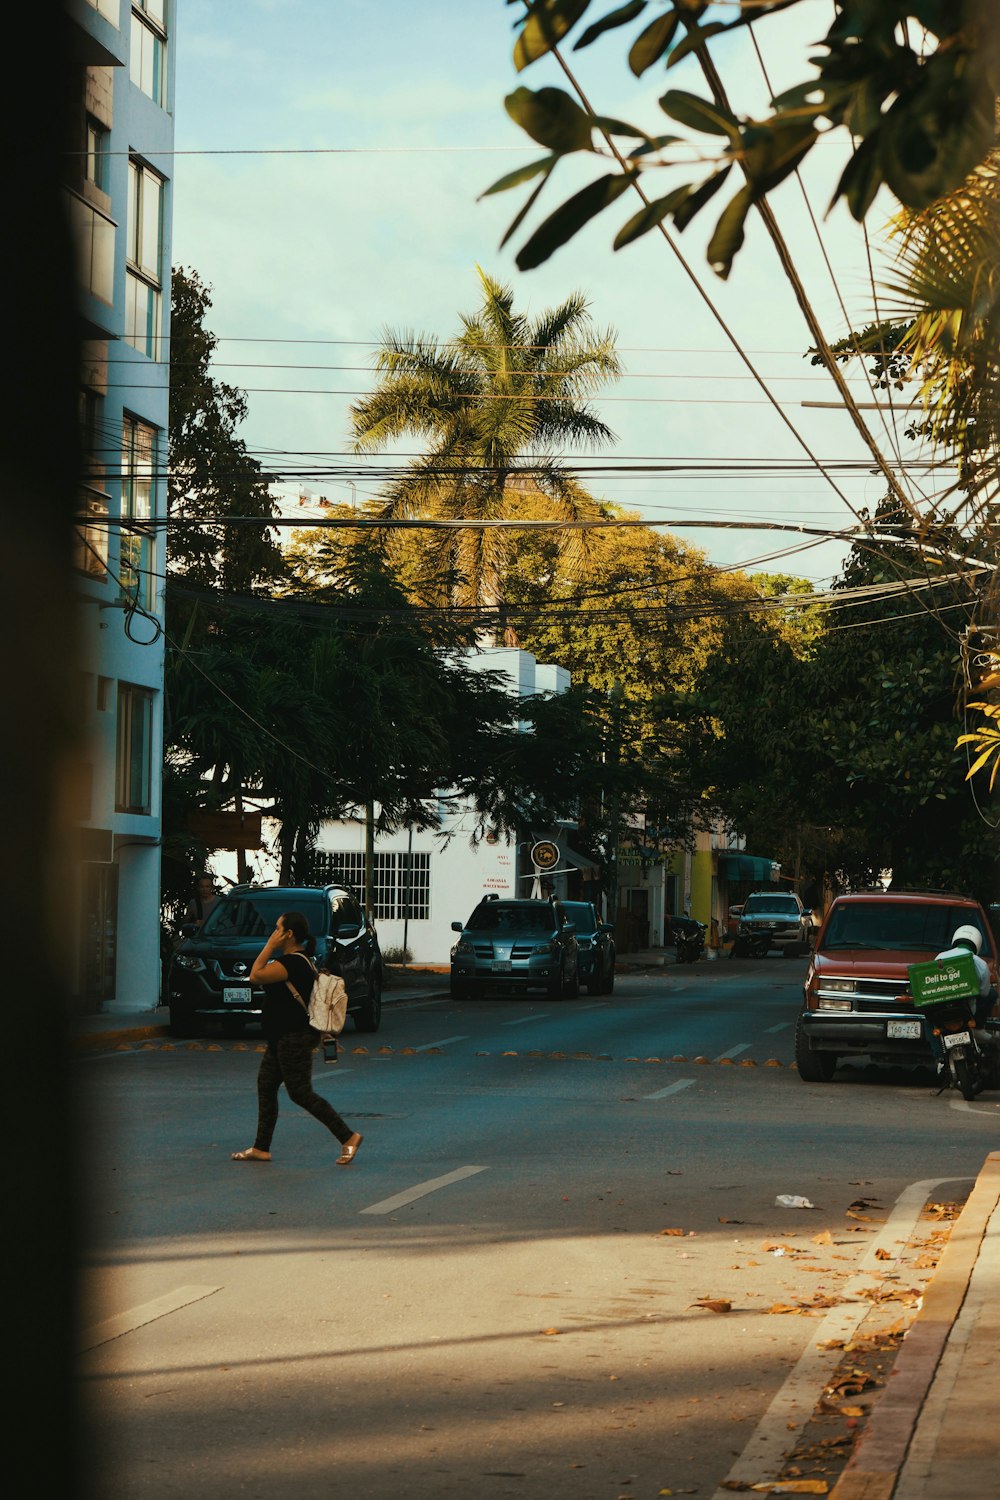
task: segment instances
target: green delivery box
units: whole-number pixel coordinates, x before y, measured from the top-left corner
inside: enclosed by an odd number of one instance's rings
[[[927,1006],[949,1000],[964,998],[975,998],[979,993],[979,978],[972,953],[909,966],[908,974],[915,1007]]]

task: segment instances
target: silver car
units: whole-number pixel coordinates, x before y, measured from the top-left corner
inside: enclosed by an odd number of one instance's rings
[[[762,891],[750,894],[746,899],[739,917],[732,955],[738,957],[753,953],[761,954],[772,949],[779,950],[789,957],[807,953],[810,947],[811,919],[799,897],[795,893]]]

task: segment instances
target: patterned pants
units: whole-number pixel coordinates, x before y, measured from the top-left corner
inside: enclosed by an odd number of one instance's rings
[[[254,1145],[257,1150],[269,1151],[279,1113],[278,1090],[283,1082],[289,1098],[324,1124],[343,1145],[354,1133],[329,1102],[313,1090],[312,1082],[312,1058],[314,1042],[310,1031],[289,1033],[269,1045],[261,1060],[257,1081],[258,1101],[258,1124]]]

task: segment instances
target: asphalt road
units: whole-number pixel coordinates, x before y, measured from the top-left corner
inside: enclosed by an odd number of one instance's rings
[[[647,1500],[666,1491],[712,1497],[726,1476],[773,1477],[794,1431],[821,1391],[829,1357],[816,1347],[862,1314],[857,1288],[876,1274],[912,1288],[920,1277],[903,1253],[927,1195],[960,1196],[998,1141],[1000,1095],[969,1104],[935,1092],[931,1076],[852,1067],[830,1085],[804,1085],[790,1064],[804,961],[717,962],[620,979],[612,998],[400,1002],[387,1008],[377,1037],[346,1034],[341,1063],[316,1069],[317,1085],[366,1139],[352,1168],[334,1167],[335,1143],[308,1115],[285,1103],[269,1164],[233,1164],[229,1154],[253,1140],[257,1042],[155,1045],[80,1059],[92,1122],[81,1375],[91,1416],[97,1493],[129,1500],[349,1497],[425,1500],[453,1496]],[[808,1198],[811,1210],[777,1207],[779,1193]],[[697,1305],[707,1299],[730,1303],[726,1314]]]

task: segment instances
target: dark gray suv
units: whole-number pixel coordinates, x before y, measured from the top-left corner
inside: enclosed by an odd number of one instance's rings
[[[353,892],[340,884],[317,887],[235,887],[221,897],[200,930],[190,926],[170,965],[168,988],[171,1033],[177,1036],[196,1036],[209,1025],[220,1025],[225,1034],[238,1035],[247,1023],[260,1023],[264,992],[251,986],[247,977],[254,960],[283,912],[300,911],[305,915],[316,943],[315,961],[320,964],[332,949],[348,990],[348,1012],[360,1032],[377,1032],[381,1022],[382,960],[377,935]]]
[[[502,899],[488,896],[482,900],[465,923],[452,922],[452,929],[460,934],[451,954],[451,994],[459,1000],[478,995],[542,988],[551,998],[573,998],[579,994],[578,949],[574,926],[560,901]]]

